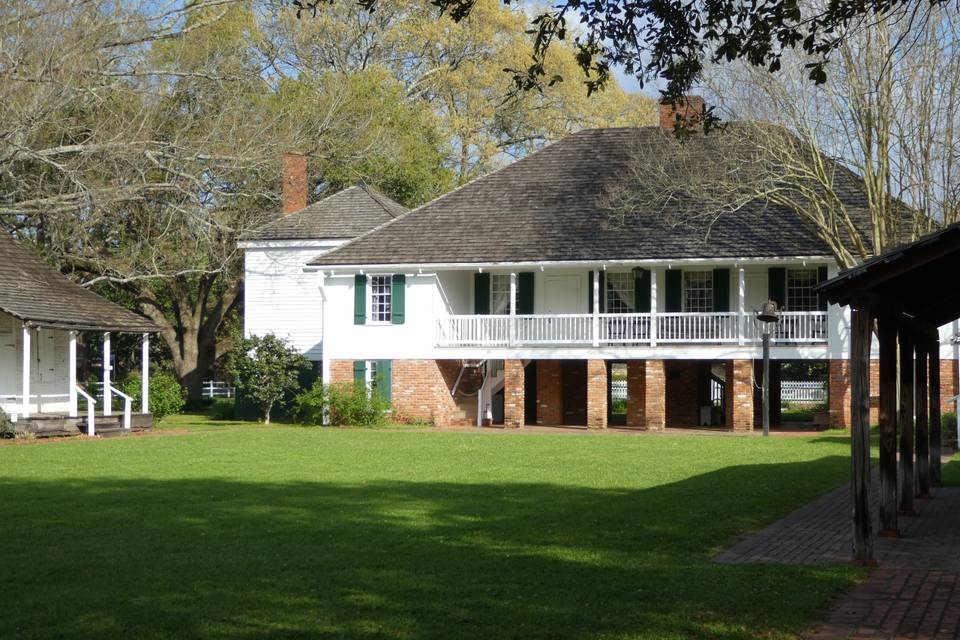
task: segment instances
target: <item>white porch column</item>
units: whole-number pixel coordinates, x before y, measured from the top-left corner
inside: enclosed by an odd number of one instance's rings
[[[738,345],[745,345],[745,320],[746,316],[745,309],[745,270],[739,267],[738,274],[738,301],[739,305],[738,309],[739,313],[738,322]]]
[[[103,364],[102,362],[103,374],[102,378],[103,386],[103,416],[111,416],[111,408],[112,394],[110,389],[111,379],[111,360],[110,356],[111,348],[111,340],[109,332],[104,332],[103,337]]]
[[[651,305],[650,326],[650,344],[653,348],[657,346],[657,318],[658,300],[657,277],[657,272],[653,267],[650,270]]]
[[[149,333],[144,333],[142,338],[141,359],[141,414],[149,414]]]
[[[509,340],[510,345],[513,346],[516,342],[516,321],[517,291],[517,272],[510,272],[510,317]]]
[[[593,302],[592,307],[593,311],[592,316],[592,345],[599,348],[599,332],[600,324],[599,320],[600,308],[600,272],[598,269],[593,280],[593,285],[592,296]]]
[[[78,417],[77,371],[77,335],[76,331],[69,331],[68,336],[68,380],[69,388],[68,392],[69,402],[69,417]]]
[[[31,329],[24,323],[22,330],[22,376],[21,391],[22,395],[21,408],[21,417],[25,418],[30,416],[30,390],[31,374],[30,370],[31,350]]]

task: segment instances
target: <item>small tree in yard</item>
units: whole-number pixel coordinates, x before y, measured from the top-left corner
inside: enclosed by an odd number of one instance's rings
[[[231,358],[230,368],[238,391],[259,407],[263,414],[265,423],[269,425],[272,408],[283,398],[286,393],[298,388],[298,373],[309,366],[308,361],[285,340],[271,333],[263,336],[255,336],[238,340]]]

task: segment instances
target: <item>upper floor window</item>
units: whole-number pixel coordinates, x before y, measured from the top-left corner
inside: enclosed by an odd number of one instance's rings
[[[495,315],[508,315],[511,311],[511,305],[510,286],[511,278],[510,274],[491,274],[491,313]]]
[[[635,276],[630,272],[606,272],[606,313],[632,313],[636,310],[635,291]]]
[[[683,270],[683,309],[687,312],[713,312],[713,271],[689,271]]]
[[[818,297],[815,288],[818,283],[818,272],[816,268],[801,268],[797,269],[787,269],[786,276],[786,309],[790,311],[816,311],[819,307]]]
[[[390,323],[392,320],[392,280],[390,275],[375,275],[370,277],[370,307],[371,311],[370,318],[371,322],[378,323]]]

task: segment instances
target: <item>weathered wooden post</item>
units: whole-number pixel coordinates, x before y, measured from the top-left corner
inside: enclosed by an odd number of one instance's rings
[[[913,339],[906,327],[902,326],[899,328],[900,352],[900,397],[899,424],[900,442],[899,450],[900,514],[905,515],[914,515],[914,430],[913,426],[914,404],[914,350]]]
[[[853,561],[860,564],[874,564],[873,524],[870,508],[870,453],[869,396],[870,349],[872,332],[872,319],[868,311],[853,306],[851,333],[851,484],[853,527]]]
[[[942,431],[941,418],[941,390],[940,367],[940,346],[939,339],[933,344],[930,352],[929,363],[930,437],[930,478],[933,486],[940,486],[941,480]]]
[[[928,411],[929,405],[929,398],[927,382],[927,354],[929,350],[929,341],[918,341],[916,352],[916,376],[915,380],[916,398],[916,457],[918,486],[917,491],[918,497],[925,498],[930,498],[930,464]]]
[[[897,448],[897,326],[895,319],[890,314],[878,317],[879,365],[879,436],[880,452],[879,461],[880,483],[880,535],[886,537],[899,537],[898,523]]]

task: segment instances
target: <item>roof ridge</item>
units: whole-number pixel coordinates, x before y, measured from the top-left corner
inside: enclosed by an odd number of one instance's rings
[[[361,240],[415,213],[428,206],[444,200],[469,186],[494,176],[507,169],[525,162],[552,147],[572,137],[566,136],[561,139],[553,142],[515,161],[469,180],[453,189],[414,208],[353,238],[307,263],[309,265],[324,266],[318,260],[340,252]]]
[[[381,193],[374,188],[367,185],[365,181],[361,177],[359,184],[357,186],[365,192],[392,218],[398,217],[379,199],[382,197],[386,198],[402,207],[406,208],[404,205]]]

